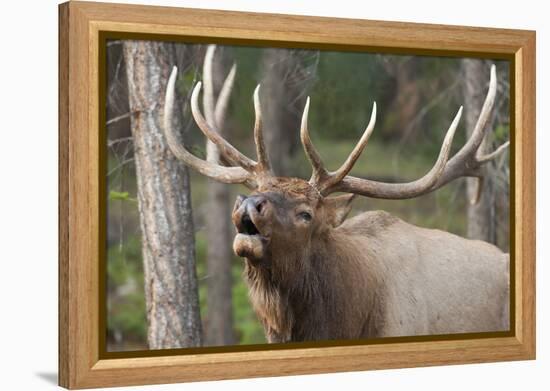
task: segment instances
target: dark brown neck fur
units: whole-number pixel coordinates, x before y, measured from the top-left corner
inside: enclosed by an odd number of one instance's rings
[[[350,286],[374,285],[374,278],[366,277],[364,256],[354,244],[354,239],[336,229],[330,229],[324,233],[316,236],[315,242],[303,247],[316,250],[311,252],[276,254],[271,254],[271,260],[267,260],[255,265],[246,260],[245,277],[249,287],[249,294],[256,312],[263,324],[269,342],[282,342],[316,340],[360,338],[365,336],[366,330],[372,328],[368,323],[368,315],[365,309],[373,306],[365,305],[358,306],[351,303],[368,303],[373,301],[373,295],[367,297],[364,292],[372,292],[372,289],[362,289],[358,292],[349,291]]]

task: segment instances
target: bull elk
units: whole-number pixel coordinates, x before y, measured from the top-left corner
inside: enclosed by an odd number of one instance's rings
[[[287,177],[277,177],[272,174],[262,134],[262,119],[258,84],[253,95],[255,114],[254,134],[257,162],[239,152],[216,131],[221,124],[235,72],[229,74],[216,101],[212,87],[212,75],[203,74],[205,85],[204,108],[208,121],[201,112],[198,101],[202,83],[196,83],[191,98],[192,114],[198,126],[209,140],[217,146],[225,166],[197,158],[182,145],[171,121],[175,95],[176,67],[172,71],[167,84],[164,120],[166,140],[173,154],[191,168],[212,179],[231,184],[244,184],[253,191],[249,196],[238,196],[231,216],[237,232],[233,245],[234,252],[245,260],[244,275],[253,307],[263,326],[269,342],[364,338],[500,331],[509,329],[509,256],[490,243],[462,238],[448,232],[411,225],[383,211],[368,211],[346,220],[355,195],[387,199],[408,199],[432,192],[459,177],[482,177],[481,166],[503,152],[508,142],[489,154],[483,155],[478,150],[487,132],[486,125],[495,100],[497,83],[495,65],[491,67],[488,92],[476,125],[469,139],[455,155],[449,159],[451,144],[463,110],[461,106],[446,132],[438,158],[429,172],[419,179],[406,183],[386,183],[350,176],[349,172],[367,144],[376,122],[376,102],[373,106],[369,123],[361,138],[341,167],[334,171],[327,170],[308,133],[309,97],[304,109],[300,132],[302,144],[313,169],[310,180]],[[348,194],[331,197],[336,191]]]

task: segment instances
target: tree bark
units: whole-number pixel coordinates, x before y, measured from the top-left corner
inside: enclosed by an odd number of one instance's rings
[[[208,196],[206,205],[207,251],[207,320],[205,324],[205,341],[207,346],[216,346],[231,345],[235,343],[233,324],[232,285],[233,281],[231,268],[232,258],[232,231],[229,185],[208,179]],[[224,65],[224,49],[218,46],[213,64],[212,75],[215,97],[219,92],[229,68]],[[219,152],[216,146],[208,140],[207,145],[207,160],[219,164],[220,160]],[[223,136],[227,136],[227,127],[222,123],[216,128]]]
[[[149,347],[153,349],[178,348],[200,346],[202,342],[200,312],[195,264],[195,251],[189,179],[186,167],[175,159],[166,144],[162,128],[165,88],[172,67],[177,62],[174,44],[144,41],[124,41],[124,54],[127,74],[130,112],[132,112],[131,125],[134,146],[142,243]],[[179,112],[173,120],[181,129],[182,118]]]
[[[496,244],[497,240],[496,227],[496,211],[497,197],[494,179],[496,175],[492,163],[483,165],[483,183],[478,183],[478,179],[472,178],[467,178],[466,192],[468,209],[467,210],[467,237],[477,239]],[[461,64],[464,77],[463,89],[464,109],[464,121],[469,138],[474,128],[486,95],[489,76],[489,67],[485,61],[474,59],[463,59]],[[490,143],[487,136],[480,146],[480,153],[486,153]],[[475,199],[478,191],[478,186],[483,186],[478,203],[472,204],[469,201]],[[487,126],[491,126],[490,120]]]
[[[307,57],[311,57],[311,52],[300,50],[279,49],[271,48],[263,51],[260,67],[262,89],[261,90],[263,108],[262,113],[265,139],[272,168],[276,176],[291,176],[291,159],[300,144],[299,133],[301,118],[307,95],[306,91],[314,76],[306,62]]]

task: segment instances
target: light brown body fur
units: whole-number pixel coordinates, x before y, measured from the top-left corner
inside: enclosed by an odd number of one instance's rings
[[[509,256],[487,242],[468,240],[440,230],[420,228],[397,219],[384,212],[367,212],[349,220],[335,230],[335,234],[342,235],[342,242],[348,243],[364,255],[357,260],[357,267],[371,277],[371,283],[376,284],[374,306],[371,310],[372,329],[377,336],[386,336],[459,333],[509,330]],[[354,263],[353,257],[347,262]]]

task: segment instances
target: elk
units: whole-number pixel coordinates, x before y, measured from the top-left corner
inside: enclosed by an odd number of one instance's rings
[[[277,177],[272,174],[262,135],[262,118],[258,84],[253,95],[255,113],[254,136],[257,157],[256,161],[244,155],[218,134],[217,127],[223,123],[205,120],[198,103],[202,82],[196,83],[191,98],[192,114],[199,128],[218,149],[225,165],[202,160],[193,155],[179,141],[179,137],[171,122],[174,105],[177,68],[173,69],[167,84],[164,120],[166,140],[173,154],[191,168],[212,179],[229,184],[243,184],[253,191],[249,196],[238,196],[232,214],[236,234],[233,245],[234,252],[244,259],[244,278],[248,286],[250,300],[270,343],[319,340],[333,340],[501,331],[509,330],[509,256],[493,245],[482,241],[470,240],[440,230],[417,227],[383,211],[368,211],[346,220],[352,200],[357,196],[399,200],[416,197],[436,190],[459,177],[482,177],[481,166],[504,152],[509,141],[485,156],[478,151],[487,132],[486,125],[495,100],[497,85],[495,65],[491,67],[488,92],[476,125],[470,137],[457,153],[449,159],[452,141],[462,113],[462,106],[448,128],[435,164],[423,177],[408,183],[387,183],[351,176],[350,171],[366,146],[375,126],[376,106],[374,102],[369,123],[359,141],[340,168],[331,172],[325,166],[309,135],[308,127],[309,97],[304,108],[300,132],[302,145],[314,172],[309,180],[290,177]],[[231,71],[216,102],[209,86],[211,75],[202,75],[206,85],[204,106],[212,118],[222,118],[235,73]]]

